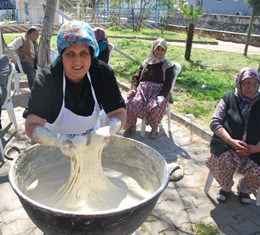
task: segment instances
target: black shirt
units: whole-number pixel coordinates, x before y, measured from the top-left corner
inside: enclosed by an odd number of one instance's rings
[[[62,105],[63,97],[63,65],[59,58],[46,68],[39,71],[35,80],[34,86],[31,92],[27,107],[24,112],[23,117],[25,118],[30,114],[34,114],[42,118],[46,119],[48,123],[53,123],[59,114]],[[97,59],[93,59],[91,65],[89,72],[91,77],[91,81],[99,104],[105,111],[107,113],[115,110],[119,108],[125,108],[125,103],[118,87],[116,79],[113,70],[103,62]],[[65,101],[65,107],[76,114],[83,116],[88,116],[92,114],[94,107],[94,100],[92,94],[91,87],[87,76],[79,83],[77,85],[66,80]]]

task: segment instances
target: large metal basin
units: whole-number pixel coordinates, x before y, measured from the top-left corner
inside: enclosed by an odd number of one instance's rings
[[[132,177],[145,189],[151,191],[151,196],[122,210],[118,209],[99,211],[89,214],[55,209],[44,205],[38,202],[33,200],[26,195],[24,188],[33,182],[41,172],[48,171],[48,167],[59,167],[59,162],[64,161],[64,157],[58,148],[39,145],[35,145],[22,152],[12,163],[9,173],[9,177],[12,188],[18,196],[24,208],[31,219],[46,235],[85,235],[106,234],[117,235],[132,234],[147,218],[153,209],[158,200],[160,195],[167,186],[169,179],[169,170],[165,160],[158,152],[143,143],[130,139],[119,137],[112,137],[109,145],[103,150],[102,159],[102,165],[106,167],[114,169]],[[68,160],[68,172],[70,162]],[[44,162],[42,156],[45,156]],[[46,162],[46,155],[48,159]]]

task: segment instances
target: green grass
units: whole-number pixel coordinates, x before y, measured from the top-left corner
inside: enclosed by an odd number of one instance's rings
[[[259,55],[250,55],[246,57],[238,53],[223,52],[203,49],[192,48],[191,63],[184,60],[185,47],[175,46],[168,42],[168,50],[166,55],[169,60],[179,62],[182,66],[182,70],[177,79],[173,92],[174,103],[172,107],[173,110],[184,115],[190,113],[194,114],[196,118],[194,121],[208,128],[212,116],[218,101],[225,92],[234,90],[235,86],[235,77],[238,71],[243,67],[251,67],[258,68],[260,60]],[[187,35],[168,32],[162,34],[160,30],[150,30],[146,29],[137,33],[130,30],[121,30],[117,31],[110,29],[105,30],[109,36],[109,41],[118,48],[136,59],[137,64],[114,50],[112,53],[112,59],[110,65],[114,70],[118,80],[125,83],[129,83],[132,76],[139,67],[141,63],[150,53],[151,41],[147,40],[135,39],[117,38],[114,36],[131,36],[136,35],[144,37],[150,37],[170,39],[185,39]],[[15,38],[18,34],[3,34],[7,44]],[[56,49],[56,35],[51,38],[51,48]],[[213,41],[213,39],[204,38],[203,41]],[[206,88],[202,89],[203,84]]]
[[[194,226],[194,231],[196,235],[216,235],[220,234],[220,232],[218,228],[216,228],[218,227],[210,224],[200,223],[199,223]]]

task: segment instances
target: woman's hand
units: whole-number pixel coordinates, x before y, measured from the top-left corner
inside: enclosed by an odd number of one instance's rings
[[[120,130],[122,125],[120,120],[117,118],[110,118],[108,121],[108,125],[110,128],[109,127],[110,135],[115,134]]]
[[[243,149],[239,149],[235,152],[240,155],[243,154],[241,155],[246,155],[248,156],[252,154],[260,152],[259,146],[257,145],[247,145],[247,147]]]
[[[74,142],[73,141],[74,137],[68,135],[62,134],[58,134],[57,137],[56,144],[57,142],[56,147],[59,147],[62,153],[67,156],[72,157],[73,155],[73,148],[75,148]]]
[[[222,127],[215,131],[215,134],[219,137],[226,143],[231,146],[236,153],[240,156],[243,157],[247,157],[249,156],[248,151],[248,146],[246,142],[241,140],[233,139],[226,130]]]
[[[136,90],[129,90],[127,96],[127,98],[129,98],[135,95],[136,94]]]
[[[230,143],[230,144],[237,154],[242,157],[247,157],[251,154],[248,152],[249,148],[249,147],[246,142],[240,140],[232,139]]]
[[[157,96],[157,102],[158,106],[160,106],[166,102],[166,98],[165,100],[164,96]]]

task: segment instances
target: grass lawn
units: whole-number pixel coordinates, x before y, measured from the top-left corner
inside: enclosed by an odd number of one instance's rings
[[[179,62],[182,66],[182,70],[177,79],[173,92],[174,103],[171,108],[176,112],[185,115],[189,113],[195,114],[196,119],[193,121],[202,125],[207,129],[214,111],[217,103],[224,93],[235,89],[235,77],[239,69],[243,67],[251,67],[258,68],[260,60],[260,56],[250,56],[246,57],[238,53],[223,52],[192,48],[191,62],[187,62],[184,58],[185,48],[180,46],[174,46],[168,42],[168,50],[166,55],[169,60]],[[152,38],[162,38],[174,40],[185,40],[186,35],[167,31],[163,33],[159,30],[143,30],[135,34],[130,30],[113,30],[113,28],[106,31],[109,37],[109,41],[118,48],[136,59],[137,63],[134,62],[117,52],[113,50],[110,66],[114,69],[117,79],[128,84],[132,76],[145,58],[150,55],[151,41],[147,40],[135,39],[117,38],[117,36],[134,36]],[[18,35],[12,34],[3,34],[7,44]],[[202,38],[194,36],[194,40],[198,40],[210,42],[216,41],[210,38]],[[51,47],[56,50],[56,35],[51,38]]]

